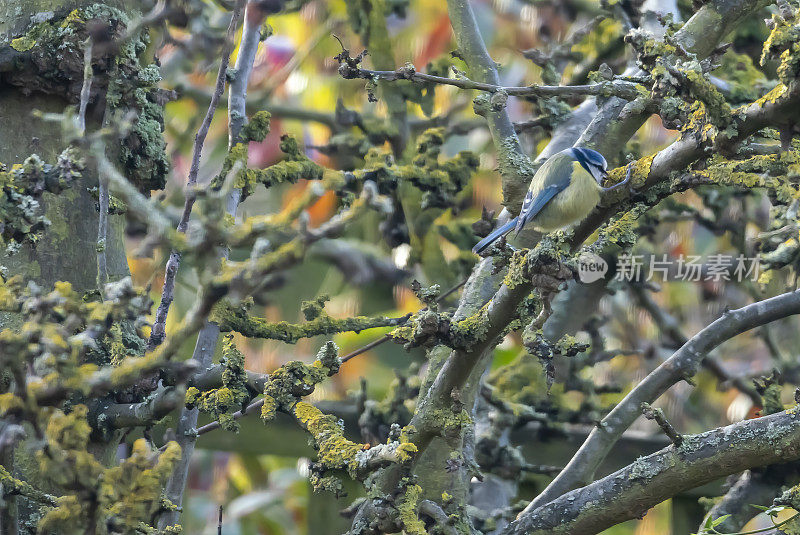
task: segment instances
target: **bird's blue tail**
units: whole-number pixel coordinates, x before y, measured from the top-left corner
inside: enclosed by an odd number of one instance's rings
[[[498,239],[512,230],[515,226],[518,218],[516,217],[492,232],[473,247],[472,252],[478,254],[482,252]]]

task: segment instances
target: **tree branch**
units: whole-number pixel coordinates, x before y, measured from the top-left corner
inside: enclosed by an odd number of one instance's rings
[[[681,329],[678,321],[655,302],[643,286],[638,284],[629,286],[632,292],[642,306],[648,313],[664,335],[668,337],[679,346],[687,343],[688,339]],[[762,398],[751,384],[741,377],[731,377],[719,360],[710,355],[706,355],[701,362],[702,366],[715,376],[720,382],[732,384],[735,388],[749,397],[755,406],[762,406]]]
[[[528,156],[522,149],[513,124],[505,107],[488,109],[485,115],[498,153],[499,170],[502,178],[503,204],[516,213],[521,206],[522,200],[535,171],[533,164]],[[448,11],[460,54],[467,65],[471,78],[476,81],[494,86],[501,86],[496,64],[489,54],[479,30],[475,16],[468,0],[447,0]]]
[[[319,316],[301,324],[293,324],[284,321],[278,322],[269,322],[264,318],[252,316],[240,307],[231,306],[227,301],[219,304],[212,316],[212,320],[218,324],[221,332],[235,331],[249,338],[257,338],[278,340],[288,343],[296,343],[299,339],[311,337],[323,334],[333,334],[348,331],[358,332],[374,328],[403,325],[412,314],[396,318],[391,318],[382,316],[372,317],[361,316],[341,319],[332,318],[323,311]]]
[[[654,420],[675,446],[680,446],[683,441],[683,436],[679,434],[666,418],[663,412],[660,408],[653,408],[649,403],[642,403],[642,414],[649,420]]]
[[[637,459],[634,463],[591,484],[563,495],[540,508],[525,511],[503,531],[502,535],[555,535],[559,534],[580,535],[594,534],[623,521],[640,517],[651,507],[683,491],[700,486],[721,477],[755,467],[800,458],[800,420],[796,407],[790,410],[761,418],[741,422],[694,436],[687,436],[680,447],[670,446],[651,455]]]
[[[113,404],[103,410],[104,424],[116,429],[121,429],[151,425],[167,415],[175,409],[183,405],[185,398],[185,388],[166,387],[156,391],[146,400],[139,403],[131,403]]]
[[[644,379],[598,424],[562,472],[551,482],[549,486],[526,507],[522,515],[528,514],[575,487],[590,481],[595,471],[624,431],[640,416],[642,403],[652,403],[673,385],[683,379],[694,375],[708,352],[725,341],[748,330],[800,312],[800,292],[789,292],[728,312],[695,335]]]
[[[343,63],[339,71],[344,79],[357,79],[393,81],[404,80],[425,84],[430,83],[453,86],[462,89],[483,91],[489,93],[504,93],[509,96],[522,97],[553,97],[596,96],[617,96],[626,100],[632,100],[640,96],[635,84],[622,80],[617,80],[584,85],[564,86],[558,85],[554,86],[533,84],[526,86],[514,87],[473,81],[465,77],[453,78],[438,76],[419,72],[410,64],[392,71],[373,70],[358,68],[352,68]]]

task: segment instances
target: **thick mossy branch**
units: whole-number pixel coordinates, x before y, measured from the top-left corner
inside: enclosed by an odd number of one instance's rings
[[[731,107],[724,96],[708,79],[707,72],[710,68],[709,62],[703,62],[675,42],[673,28],[668,28],[664,39],[656,39],[649,32],[639,29],[629,33],[625,39],[637,50],[639,66],[653,77],[653,97],[658,100],[660,109],[659,113],[666,124],[684,131],[696,130],[699,123],[715,130],[723,130],[729,126],[733,118]]]
[[[344,332],[359,332],[373,328],[394,326],[404,323],[409,316],[394,318],[382,316],[370,317],[360,316],[340,319],[332,318],[321,308],[311,317],[306,313],[307,323],[293,324],[285,321],[275,322],[270,322],[263,318],[249,315],[248,311],[252,304],[251,299],[238,306],[232,305],[229,301],[223,300],[213,310],[210,320],[218,324],[222,332],[235,331],[249,338],[257,338],[278,340],[293,344],[303,338],[307,338],[324,334],[332,334]]]
[[[742,160],[729,160],[719,156],[712,157],[704,169],[696,170],[692,174],[703,179],[709,184],[724,185],[747,189],[758,188],[766,188],[772,197],[778,204],[787,205],[800,198],[800,188],[797,183],[800,176],[800,151],[792,150],[775,154],[758,155]]]
[[[248,385],[248,377],[244,366],[246,357],[236,348],[232,335],[227,335],[224,339],[220,362],[223,368],[222,375],[222,387],[203,392],[194,387],[190,387],[186,393],[186,404],[188,408],[198,407],[201,411],[211,413],[220,424],[222,428],[228,431],[238,432],[240,426],[233,416],[233,412],[244,409],[251,398],[251,394]]]
[[[311,394],[314,390],[316,385],[320,383],[326,378],[338,372],[341,363],[338,354],[338,347],[333,342],[329,342],[317,353],[317,358],[311,366],[298,361],[291,361],[271,373],[264,389],[264,402],[261,413],[262,420],[271,421],[279,410],[290,413],[294,404],[302,397]]]
[[[341,363],[336,344],[329,342],[320,349],[315,360],[310,366],[298,361],[289,362],[271,373],[264,389],[264,401],[260,415],[266,423],[274,419],[278,411],[293,415],[300,425],[310,433],[318,453],[318,459],[312,466],[312,482],[315,488],[338,492],[342,485],[335,477],[326,474],[333,470],[346,469],[353,479],[363,480],[372,470],[390,463],[401,463],[410,459],[416,448],[414,444],[404,439],[405,433],[401,434],[400,439],[375,447],[350,441],[344,435],[343,425],[333,416],[323,414],[318,408],[300,399],[313,393],[316,385],[338,372]]]
[[[22,243],[35,243],[44,229],[49,225],[38,203],[44,192],[56,194],[71,186],[81,178],[84,167],[84,162],[75,149],[67,148],[59,157],[55,165],[45,163],[35,154],[27,158],[24,163],[13,165],[9,170],[0,163],[0,186],[2,193],[0,202],[0,245],[5,245],[11,253]]]
[[[322,178],[325,171],[323,167],[310,160],[300,149],[295,139],[288,135],[283,135],[281,139],[280,148],[286,155],[285,159],[264,169],[251,169],[247,167],[248,147],[250,141],[260,142],[264,140],[269,131],[270,114],[265,111],[260,111],[253,116],[248,124],[243,128],[239,142],[231,148],[223,164],[221,172],[212,180],[211,189],[220,189],[233,171],[233,187],[242,189],[242,201],[254,192],[256,185],[262,184],[267,188],[283,183],[294,183],[302,179],[314,180]]]
[[[402,463],[410,460],[417,449],[413,443],[401,439],[376,446],[352,442],[345,437],[343,426],[335,416],[323,414],[319,409],[306,402],[300,401],[294,405],[293,414],[302,427],[310,433],[318,453],[312,481],[316,488],[327,488],[332,481],[324,476],[320,477],[321,473],[344,468],[353,479],[362,480],[373,470],[392,463]]]

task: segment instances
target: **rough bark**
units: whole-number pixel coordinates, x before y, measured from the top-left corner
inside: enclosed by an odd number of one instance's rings
[[[24,245],[15,255],[0,254],[0,264],[8,269],[8,275],[20,275],[47,289],[57,281],[69,281],[78,291],[95,289],[97,284],[97,266],[95,261],[99,214],[87,189],[98,185],[96,173],[87,167],[81,180],[70,189],[58,195],[45,193],[40,205],[51,224],[35,246]],[[0,85],[0,162],[9,165],[21,163],[32,154],[38,154],[44,161],[54,163],[65,145],[60,128],[33,116],[33,109],[48,113],[62,113],[67,105],[78,104],[53,95],[31,94],[26,96],[20,88]],[[6,44],[25,29],[32,20],[41,20],[51,13],[61,14],[77,8],[96,4],[93,0],[33,0],[3,2],[0,6],[0,46]],[[124,216],[112,215],[109,219],[106,247],[106,255],[109,280],[117,280],[130,274],[124,247]],[[43,488],[37,474],[37,465],[32,456],[34,445],[24,441],[14,450],[13,459],[2,459],[8,469],[12,463],[15,476]],[[11,505],[0,529],[2,533],[28,532],[27,517],[39,507],[22,497],[9,498]],[[117,442],[100,440],[89,447],[102,462],[111,463],[114,459]],[[14,315],[0,314],[0,329],[12,327],[19,322]],[[139,2],[112,1],[106,4],[131,12]],[[15,500],[19,511],[14,511]],[[9,521],[19,525],[8,526]]]

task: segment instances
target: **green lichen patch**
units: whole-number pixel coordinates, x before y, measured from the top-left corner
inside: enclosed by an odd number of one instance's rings
[[[594,245],[615,245],[624,250],[628,250],[635,244],[639,237],[638,230],[638,220],[650,207],[645,203],[635,205],[635,206],[619,215],[613,218],[598,231],[598,238]]]
[[[24,289],[14,279],[4,285],[5,300],[21,313],[21,326],[16,329],[5,329],[0,332],[0,362],[5,370],[15,370],[23,376],[27,373],[29,361],[37,360],[37,375],[29,378],[27,386],[28,397],[32,400],[44,396],[52,403],[74,396],[86,395],[91,383],[89,379],[99,372],[99,366],[117,364],[120,358],[139,355],[142,351],[142,337],[134,330],[144,325],[152,303],[147,296],[134,289],[129,278],[105,286],[106,301],[99,301],[76,292],[69,283],[57,282],[50,293],[30,282]],[[94,340],[80,333],[94,332]],[[131,331],[118,326],[128,322]]]
[[[293,413],[299,424],[312,435],[317,449],[317,462],[329,470],[348,468],[355,460],[357,454],[369,445],[355,443],[345,438],[343,429],[334,416],[324,414],[318,409],[309,403],[301,401],[294,405]]]
[[[487,335],[490,322],[488,316],[488,312],[489,302],[478,311],[472,315],[451,325],[450,333],[455,347],[467,349],[485,340]]]
[[[352,442],[344,436],[343,424],[331,415],[326,415],[313,405],[301,400],[305,396],[310,395],[319,383],[338,372],[341,362],[338,356],[338,349],[333,342],[328,342],[320,350],[315,361],[310,365],[295,361],[287,363],[271,373],[265,385],[261,417],[266,422],[272,421],[279,411],[292,415],[303,429],[309,432],[317,453],[317,460],[311,465],[311,481],[315,489],[332,491],[337,493],[341,491],[341,482],[328,472],[344,469],[355,479],[364,479],[372,469],[388,464],[407,462],[416,451],[416,445],[406,440],[392,441],[376,446]]]
[[[440,409],[432,408],[428,408],[422,418],[422,427],[446,438],[458,438],[466,428],[472,424],[472,419],[466,410],[454,410],[454,407]]]
[[[247,386],[247,376],[244,356],[237,348],[233,339],[233,335],[227,335],[224,339],[220,362],[223,368],[221,387],[203,392],[194,387],[188,388],[186,394],[186,405],[190,408],[196,407],[205,412],[211,413],[223,429],[234,432],[238,432],[239,426],[232,413],[238,410],[243,410],[251,398],[251,394]]]
[[[405,486],[404,491],[399,498],[397,502],[398,519],[403,528],[404,533],[411,535],[428,535],[424,522],[419,518],[418,511],[419,503],[423,493],[422,487],[416,484],[410,484]]]
[[[778,15],[773,15],[772,21],[772,29],[768,38],[764,43],[760,60],[762,66],[770,59],[779,59],[779,65],[777,71],[779,80],[786,85],[793,81],[800,72],[800,24],[798,24],[798,17],[795,13],[793,17],[787,19]]]
[[[800,190],[797,185],[797,180],[800,175],[800,152],[793,150],[776,154],[758,155],[742,160],[728,160],[719,156],[712,157],[705,169],[694,171],[697,175],[702,177],[710,183],[745,188],[766,188],[778,203],[788,205],[794,200],[800,198]]]
[[[515,250],[508,262],[508,269],[506,275],[503,280],[503,284],[512,290],[519,285],[530,281],[530,275],[528,267],[528,250]]]
[[[232,186],[242,190],[242,200],[252,194],[258,184],[268,188],[283,183],[294,183],[302,179],[311,180],[321,180],[325,174],[325,169],[308,158],[302,151],[293,137],[286,135],[281,137],[280,149],[286,155],[284,159],[264,169],[251,169],[247,167],[248,147],[250,141],[263,141],[269,130],[269,113],[259,111],[244,128],[239,142],[231,148],[223,164],[222,170],[211,182],[212,189],[220,189],[226,181],[232,179]]]
[[[707,72],[708,67],[694,55],[677,44],[674,38],[674,28],[669,27],[663,39],[657,39],[645,30],[634,30],[627,35],[626,40],[637,50],[639,66],[653,77],[652,94],[659,104],[662,119],[669,128],[678,128],[685,132],[700,132],[704,141],[712,141],[718,132],[725,131],[732,126],[734,118],[731,107],[727,99],[709,79]]]
[[[293,406],[299,399],[312,393],[316,385],[320,383],[326,378],[337,373],[340,365],[337,346],[332,342],[328,342],[320,350],[317,355],[317,359],[310,366],[299,361],[292,361],[282,366],[271,373],[264,389],[264,404],[261,415],[264,421],[269,421],[273,419],[278,411],[291,412]]]

